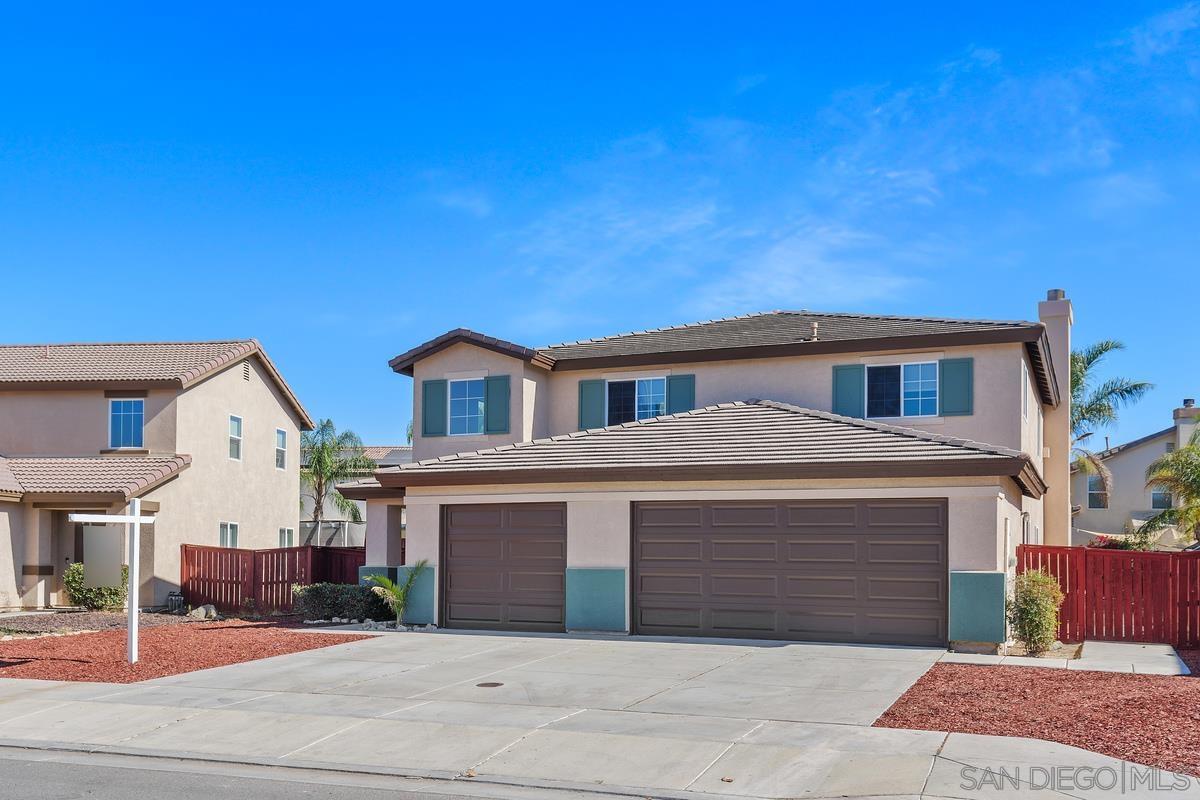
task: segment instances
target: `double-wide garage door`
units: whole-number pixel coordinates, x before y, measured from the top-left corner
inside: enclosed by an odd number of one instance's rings
[[[947,525],[944,499],[825,502],[722,503],[716,502],[637,504],[634,516],[634,628],[636,633],[936,645],[946,642]]]
[[[640,503],[634,505],[632,538],[632,632],[650,634],[939,645],[946,642],[947,576],[947,507],[944,499],[914,500]],[[448,627],[529,631],[564,630],[567,532],[565,504],[492,504],[443,507],[442,624]]]

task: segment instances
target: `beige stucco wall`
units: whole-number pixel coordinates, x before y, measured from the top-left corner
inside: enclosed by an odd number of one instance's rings
[[[1122,534],[1134,512],[1151,513],[1151,491],[1146,486],[1146,470],[1153,461],[1166,453],[1168,444],[1176,441],[1176,430],[1172,429],[1151,440],[1119,452],[1104,460],[1112,475],[1112,491],[1107,509],[1092,509],[1088,507],[1087,486],[1087,475],[1080,472],[1072,476],[1072,498],[1082,508],[1074,520],[1074,527],[1096,533]]]
[[[19,503],[0,500],[0,609],[17,607],[21,606],[24,589],[22,585],[21,567],[24,559],[24,545],[23,506]]]
[[[0,391],[0,454],[10,457],[25,456],[96,456],[109,447],[109,400],[102,389],[60,391]],[[157,389],[150,390],[145,398],[145,407],[143,447],[156,454],[176,453],[176,389]]]
[[[507,502],[566,502],[568,519],[568,567],[617,567],[629,570],[632,502],[663,500],[762,500],[853,498],[945,497],[949,504],[949,570],[1000,570],[1006,566],[1004,519],[1009,519],[1010,531],[1019,531],[1020,507],[1015,485],[1007,479],[967,478],[953,480],[935,479],[768,481],[704,481],[671,483],[625,483],[502,485],[459,487],[410,487],[406,498],[408,562],[423,558],[436,567],[439,559],[440,507],[444,504]],[[368,527],[368,548],[376,529]],[[368,565],[374,563],[368,549]],[[1009,542],[1010,555],[1016,542]]]
[[[167,592],[178,588],[180,543],[218,546],[220,521],[239,523],[238,547],[250,549],[278,547],[278,529],[284,526],[299,530],[299,421],[258,360],[251,357],[251,381],[244,380],[241,362],[184,391],[178,399],[178,452],[192,456],[191,466],[176,479],[144,496],[161,504],[151,553],[143,553],[145,567],[153,566],[153,580],[143,588],[142,604],[163,604]],[[234,461],[228,457],[228,416],[232,414],[243,417],[242,461]],[[275,468],[275,430],[279,427],[287,432],[287,469]]]

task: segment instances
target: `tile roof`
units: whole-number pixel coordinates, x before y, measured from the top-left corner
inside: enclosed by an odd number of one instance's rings
[[[373,461],[379,466],[391,466],[412,462],[412,447],[408,445],[402,446],[383,446],[367,445],[362,448],[364,455]],[[306,457],[302,459],[302,466],[307,466],[308,462]],[[343,451],[343,456],[349,455],[349,451]]]
[[[0,494],[13,495],[22,495],[24,490],[9,466],[7,459],[0,457]]]
[[[1014,450],[762,400],[717,405],[680,414],[439,458],[378,470],[375,476],[383,487],[499,482],[548,482],[582,480],[663,480],[696,478],[889,477],[983,475],[1010,475],[1037,497],[1045,488],[1027,456]]]
[[[225,341],[0,345],[0,388],[67,388],[75,386],[176,386],[185,388],[252,355],[258,357],[297,414],[303,427],[311,430],[313,422],[256,339]]]
[[[0,458],[0,484],[4,483],[6,471],[16,483],[15,492],[43,494],[115,494],[128,499],[156,486],[188,467],[192,457],[185,455],[170,456],[124,457],[30,457]]]
[[[685,352],[806,343],[855,341],[887,338],[1006,331],[1041,332],[1041,324],[1035,322],[974,320],[802,311],[774,311],[614,335],[547,346],[537,349],[557,362],[590,358]]]
[[[982,320],[802,311],[772,311],[530,348],[459,327],[393,358],[389,363],[395,371],[411,376],[414,363],[454,344],[466,342],[553,370],[582,369],[796,355],[905,349],[1001,342],[1025,342],[1045,401],[1057,405],[1058,394],[1044,329],[1040,322]]]

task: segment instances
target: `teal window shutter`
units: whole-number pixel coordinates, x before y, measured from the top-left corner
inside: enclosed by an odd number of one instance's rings
[[[859,364],[833,366],[833,388],[832,409],[833,413],[851,417],[861,418],[865,416],[865,365]]]
[[[683,375],[669,375],[666,379],[666,414],[672,414],[689,411],[695,409],[695,376],[691,374]]]
[[[579,380],[579,430],[605,427],[605,401],[606,381],[599,379]]]
[[[447,417],[448,411],[447,380],[427,380],[422,382],[422,414],[421,435],[430,437],[447,435]]]
[[[484,431],[488,434],[509,434],[510,404],[510,376],[506,375],[490,376],[485,379],[485,424]]]
[[[942,416],[973,415],[973,358],[940,359],[939,366],[939,394],[940,412]]]

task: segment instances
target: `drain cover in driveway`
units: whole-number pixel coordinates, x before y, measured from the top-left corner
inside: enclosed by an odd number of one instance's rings
[[[500,682],[484,682],[475,685],[479,688],[494,688],[499,687],[504,685]]]

